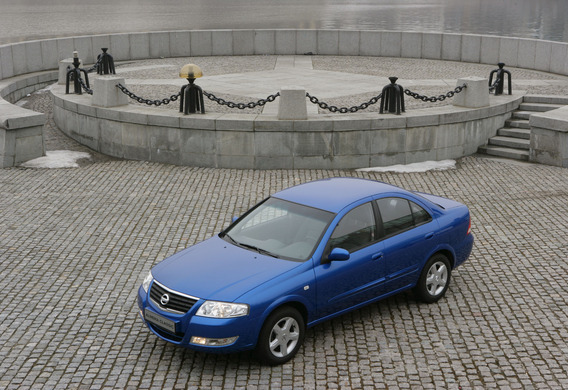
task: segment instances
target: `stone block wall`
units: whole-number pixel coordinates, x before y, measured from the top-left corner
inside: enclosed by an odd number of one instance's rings
[[[319,55],[359,55],[433,59],[492,64],[504,61],[507,65],[568,75],[568,43],[518,38],[477,35],[363,30],[312,30],[279,29],[275,30],[201,30],[112,34],[50,39],[0,45],[0,80],[33,72],[57,69],[59,60],[71,57],[74,50],[78,51],[84,64],[93,64],[102,47],[107,47],[116,61],[166,57],[178,57],[224,55],[257,55],[300,54],[311,53]]]
[[[60,129],[72,138],[93,149],[115,157],[153,161],[173,164],[220,168],[257,169],[343,169],[390,165],[396,163],[404,164],[429,160],[455,159],[473,153],[502,127],[512,111],[522,102],[522,96],[503,95],[492,97],[490,106],[474,109],[449,106],[413,111],[402,116],[372,113],[309,116],[307,120],[279,120],[274,116],[253,114],[213,113],[196,116],[185,116],[179,113],[166,113],[162,110],[131,105],[115,107],[93,107],[89,95],[64,94],[64,86],[54,86],[51,90],[54,100],[54,118]]]
[[[568,168],[568,106],[543,113],[535,114],[531,115],[530,122],[531,129],[530,148],[530,160],[534,162]]]

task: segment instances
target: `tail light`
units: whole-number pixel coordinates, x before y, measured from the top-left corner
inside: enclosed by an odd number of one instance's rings
[[[471,217],[469,217],[469,223],[466,235],[469,235],[471,232]]]

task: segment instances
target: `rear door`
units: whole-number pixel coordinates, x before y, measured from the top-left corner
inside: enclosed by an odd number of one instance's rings
[[[379,234],[384,236],[383,247],[386,284],[387,291],[394,291],[407,288],[416,283],[423,265],[439,242],[438,231],[438,224],[427,209],[415,201],[400,197],[393,196],[375,200],[380,214]]]

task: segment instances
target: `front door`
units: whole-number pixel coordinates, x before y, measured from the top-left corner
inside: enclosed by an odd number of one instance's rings
[[[382,294],[384,287],[384,271],[383,252],[384,244],[378,241],[375,213],[372,204],[369,202],[356,207],[345,215],[336,226],[324,253],[323,264],[316,266],[315,271],[317,283],[317,297],[318,313],[317,317],[321,318],[370,300]],[[348,260],[326,262],[326,257],[333,248],[340,248],[345,249],[351,254]]]

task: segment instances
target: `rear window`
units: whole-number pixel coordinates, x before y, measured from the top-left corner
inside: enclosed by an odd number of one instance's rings
[[[382,220],[384,232],[385,235],[391,235],[409,228],[413,226],[413,219],[409,203],[406,199],[400,198],[385,198],[377,200],[377,202]]]
[[[382,222],[383,234],[387,236],[393,235],[418,225],[431,221],[432,219],[431,215],[422,207],[415,203],[403,198],[392,197],[390,198],[377,199],[376,203],[379,209]]]

